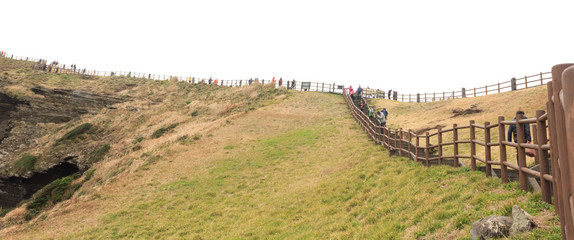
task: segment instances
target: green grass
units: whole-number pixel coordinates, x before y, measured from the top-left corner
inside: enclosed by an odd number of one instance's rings
[[[89,157],[88,160],[88,162],[92,164],[100,161],[104,158],[105,154],[107,154],[108,153],[110,149],[110,145],[108,144],[106,144],[92,152]]]
[[[172,124],[166,127],[161,128],[155,131],[151,136],[152,139],[158,138],[162,136],[166,133],[175,128],[179,124]]]
[[[472,222],[489,215],[500,214],[510,215],[509,206],[516,204],[535,216],[545,211],[554,211],[553,206],[543,203],[537,194],[521,192],[516,183],[502,185],[499,179],[485,178],[483,173],[471,171],[467,168],[453,168],[448,166],[426,167],[405,158],[388,156],[387,151],[369,142],[361,133],[351,138],[341,137],[340,126],[324,123],[317,126],[306,127],[254,142],[243,152],[220,159],[206,172],[195,172],[170,183],[149,186],[141,191],[146,193],[127,205],[100,218],[103,228],[94,228],[74,234],[70,237],[127,238],[149,239],[153,238],[216,239],[314,239],[319,238],[354,239],[388,239],[443,238],[445,233],[460,231],[459,237],[468,237]],[[550,232],[537,231],[521,235],[522,238],[554,238],[560,236],[558,223],[553,223]],[[232,150],[234,145],[226,145],[223,149]],[[150,153],[142,157],[147,159],[154,158]]]
[[[21,158],[20,158],[14,162],[14,169],[17,173],[22,174],[23,174],[34,169],[34,167],[37,161],[37,157],[29,154],[28,153],[24,153]]]
[[[89,123],[84,123],[75,128],[67,133],[61,138],[57,141],[60,142],[71,141],[78,137],[78,136],[82,134],[87,133],[92,129],[93,125]]]

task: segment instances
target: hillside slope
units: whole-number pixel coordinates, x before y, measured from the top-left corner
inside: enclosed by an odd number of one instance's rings
[[[539,194],[520,192],[516,183],[501,185],[497,179],[487,179],[479,172],[445,166],[426,168],[405,158],[388,157],[388,152],[368,139],[351,117],[341,96],[317,93],[276,90],[261,86],[232,89],[209,86],[187,86],[175,83],[116,78],[98,80],[112,84],[134,83],[133,89],[115,92],[128,94],[133,101],[116,104],[114,109],[104,108],[96,114],[83,116],[73,121],[73,127],[89,121],[102,130],[101,137],[112,146],[105,158],[91,166],[89,179],[86,173],[78,180],[84,183],[69,199],[56,204],[26,221],[25,207],[18,208],[1,219],[0,239],[116,239],[120,238],[153,239],[264,239],[270,238],[439,239],[468,238],[471,223],[490,214],[508,215],[513,204],[517,204],[536,217],[544,229],[518,236],[533,239],[559,237],[559,227],[553,214],[553,207],[541,202]],[[67,130],[56,124],[54,136],[47,136],[47,143],[62,136]],[[93,80],[90,87],[94,91],[108,88]],[[151,138],[161,127],[167,130],[160,137]],[[166,128],[174,123],[179,123],[172,130]]]

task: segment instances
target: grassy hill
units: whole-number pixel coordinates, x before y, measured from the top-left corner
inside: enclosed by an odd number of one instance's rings
[[[57,204],[28,220],[25,206],[17,208],[1,219],[0,239],[111,239],[124,238],[147,239],[313,239],[317,238],[356,239],[447,239],[468,238],[472,222],[492,214],[509,215],[513,204],[518,205],[536,217],[544,228],[517,237],[537,239],[560,238],[559,227],[553,207],[542,202],[539,194],[519,191],[518,183],[502,185],[498,179],[485,179],[483,173],[445,166],[427,168],[406,158],[390,157],[385,149],[371,142],[352,118],[341,96],[318,93],[277,90],[261,85],[234,89],[223,87],[152,81],[130,78],[101,78],[86,80],[76,76],[63,76],[23,70],[20,78],[12,77],[12,90],[22,86],[21,92],[33,85],[44,84],[48,87],[86,88],[95,91],[127,95],[134,100],[116,105],[117,109],[103,109],[95,115],[85,115],[69,124],[76,126],[88,122],[105,131],[101,134],[109,141],[110,150],[104,159],[92,166],[89,179],[85,174],[75,181],[83,181],[83,185],[68,199]],[[50,127],[45,140],[49,143],[65,134],[64,124]],[[412,109],[405,105],[403,112],[388,106],[391,110],[393,124],[399,121],[399,113],[407,116]],[[34,151],[49,151],[48,144]],[[163,134],[157,138],[151,137],[159,131]],[[18,70],[9,69],[10,77]],[[136,85],[126,90],[126,83]]]

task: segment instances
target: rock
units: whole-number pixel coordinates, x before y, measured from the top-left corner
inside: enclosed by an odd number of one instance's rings
[[[533,219],[533,217],[527,213],[522,209],[516,205],[514,205],[512,209],[513,224],[512,225],[510,229],[510,234],[512,235],[517,234],[521,232],[528,231],[532,229],[537,227],[537,225]]]
[[[480,239],[490,239],[494,238],[505,237],[509,235],[509,232],[513,222],[512,218],[503,216],[489,216],[473,223],[471,231],[471,237],[473,240]]]

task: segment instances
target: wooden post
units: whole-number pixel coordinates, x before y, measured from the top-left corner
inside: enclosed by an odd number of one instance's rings
[[[525,76],[525,89],[528,88],[528,83],[527,76]]]
[[[424,134],[426,135],[425,140],[426,141],[425,146],[426,144],[425,153],[425,165],[428,167],[430,167],[429,159],[430,157],[430,151],[429,146],[430,148],[430,142],[429,133],[428,131]]]
[[[520,182],[521,190],[526,191],[528,191],[527,178],[527,176],[522,169],[522,167],[526,167],[526,159],[525,152],[524,148],[520,146],[520,144],[525,142],[524,124],[519,123],[519,119],[516,119],[517,142],[518,146],[517,147],[518,165],[519,167],[518,172],[519,170],[519,178]]]
[[[511,81],[511,91],[513,91],[517,90],[516,78],[512,78]]]
[[[394,142],[395,152],[398,147],[397,146],[398,135],[397,130],[392,131],[394,132]]]
[[[473,141],[476,139],[475,136],[475,127],[472,125],[476,123],[475,122],[474,120],[470,120],[470,154],[471,168],[474,172],[476,169],[476,143]]]
[[[433,93],[433,100],[432,101],[434,102],[436,97],[434,91]]]
[[[457,157],[459,153],[458,150],[458,133],[457,124],[453,124],[453,147],[454,159],[454,163],[453,163],[455,167],[458,167],[459,165],[458,161],[458,157]]]
[[[543,175],[549,174],[548,157],[548,150],[543,150],[542,147],[548,140],[546,134],[546,121],[540,121],[541,116],[545,113],[543,110],[536,110],[536,118],[537,120],[536,125],[538,129],[537,136],[537,140],[538,140],[537,144],[539,148],[536,154],[539,158],[540,166],[540,172],[541,176],[540,181],[541,186],[542,200],[550,204],[552,204],[551,186],[549,181],[545,180]]]
[[[535,145],[539,144],[538,143],[537,129],[537,125],[532,125],[531,128],[531,133],[532,143]],[[535,154],[535,164],[539,164],[539,155],[537,154]]]
[[[424,97],[425,99],[424,101],[426,104],[427,100],[427,93],[424,93]]]
[[[499,129],[499,134],[498,132],[499,138],[499,145],[500,159],[501,177],[502,183],[508,183],[508,181],[507,166],[503,163],[506,162],[507,155],[506,150],[506,145],[503,144],[503,141],[505,141],[505,127],[502,123],[503,120],[504,122],[504,117],[499,115],[498,119]]]
[[[420,142],[419,137],[420,136],[416,135],[416,141],[415,156],[415,161],[418,162],[419,150]]]
[[[476,97],[476,88],[477,87],[473,88],[474,92],[474,97]]]
[[[403,149],[402,145],[403,137],[403,130],[401,127],[399,131],[400,135],[399,148],[399,156],[401,156],[402,158],[403,154]]]
[[[443,92],[442,95],[443,95],[442,100],[445,100],[445,92]]]
[[[486,167],[485,171],[486,173],[486,177],[490,177],[492,176],[491,171],[492,173],[492,168],[491,163],[489,163],[491,160],[491,146],[489,146],[490,141],[491,137],[490,130],[491,129],[486,126],[490,125],[490,122],[486,122],[484,123],[485,131],[485,137],[484,141],[485,145],[485,157]]]
[[[324,81],[322,84],[322,88],[321,92],[324,92]]]
[[[553,166],[557,166],[559,161],[558,157],[559,151],[559,147],[555,144],[551,144],[554,142],[558,142],[557,130],[556,125],[555,113],[553,101],[553,81],[549,81],[547,85],[548,99],[546,106],[548,111],[548,125],[550,140],[549,138],[552,155],[550,157],[552,167]],[[561,185],[562,183],[561,171],[560,168],[553,168],[552,176],[554,180],[553,185],[554,198],[555,206],[555,213],[560,216],[564,216],[564,207],[562,207],[562,194],[563,194]],[[562,231],[564,231],[564,224],[561,222]],[[555,75],[553,72],[552,77],[559,75]]]
[[[498,87],[498,93],[500,93],[500,83],[497,83]]]
[[[540,85],[544,85],[543,82],[543,74],[544,73],[540,72]]]
[[[442,128],[439,128],[438,131],[438,164],[441,165],[442,165],[443,148],[442,145]]]
[[[409,103],[412,102],[411,99],[411,94],[409,94]]]
[[[489,86],[485,85],[485,95],[488,95],[488,87]]]
[[[412,131],[410,128],[408,131],[408,148],[409,158],[411,157],[412,149],[411,142],[412,144]]]

